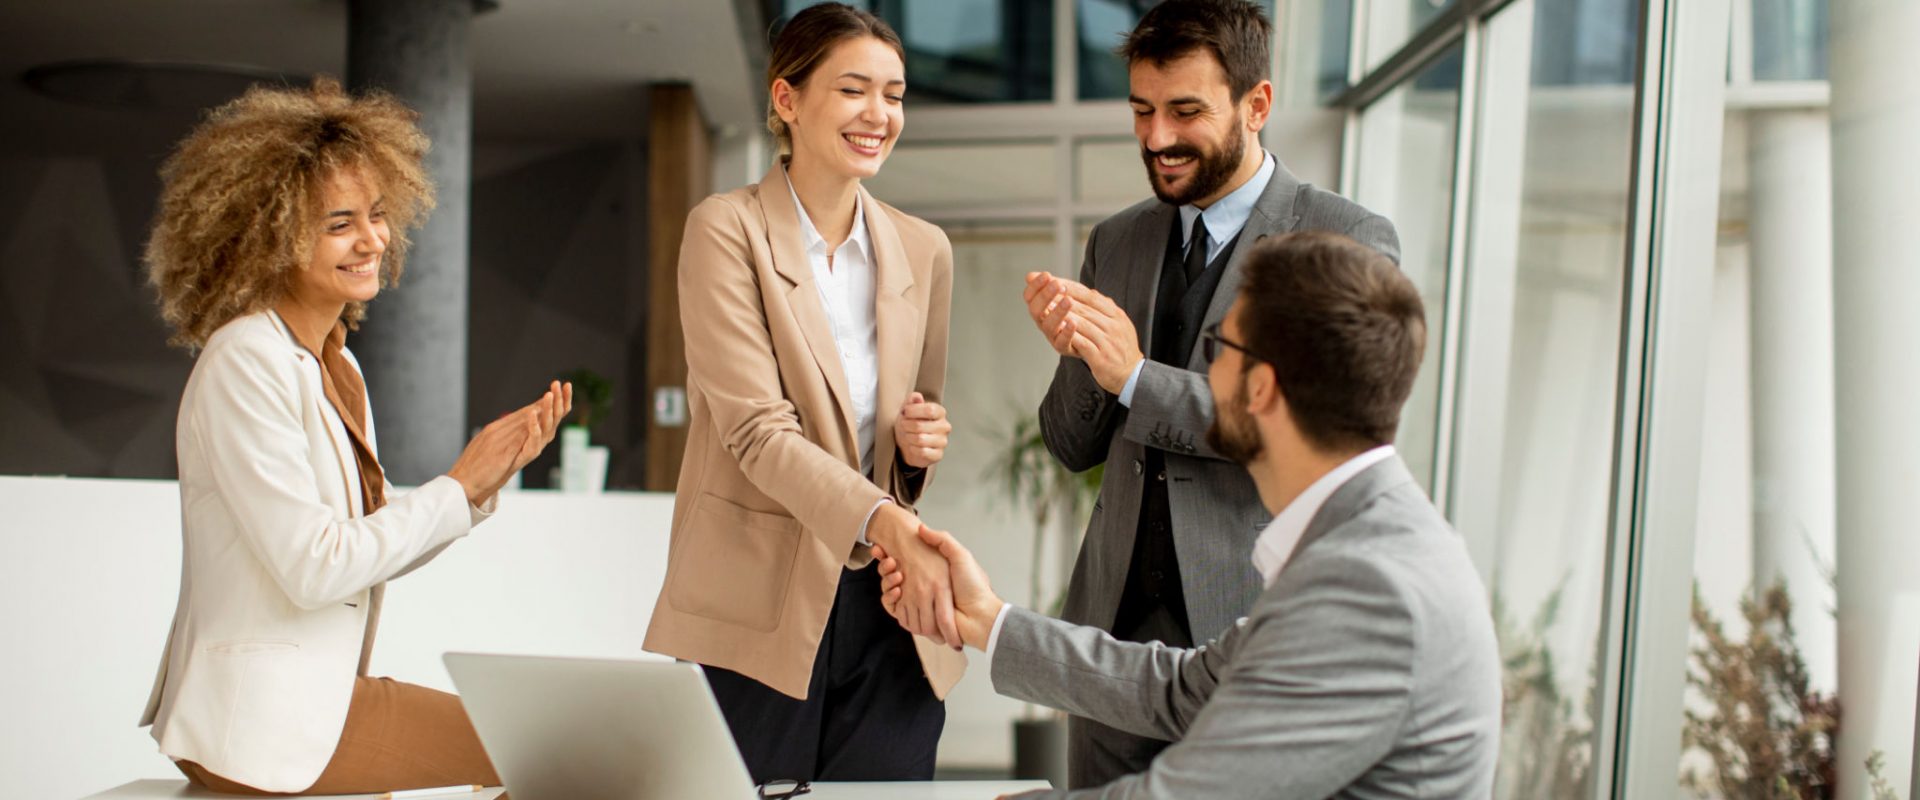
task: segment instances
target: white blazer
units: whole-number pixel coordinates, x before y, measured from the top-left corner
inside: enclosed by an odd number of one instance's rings
[[[312,785],[330,761],[342,731],[357,674],[364,670],[363,645],[377,623],[382,583],[420,566],[490,513],[471,507],[459,482],[443,475],[399,497],[371,516],[362,516],[360,482],[347,429],[324,395],[319,365],[272,311],[240,317],[215,332],[198,358],[183,394],[176,431],[183,532],[183,560],[177,613],[142,725],[150,724],[162,754],[193,761],[222,777],[267,791],[298,792]],[[368,418],[368,444],[378,447]]]

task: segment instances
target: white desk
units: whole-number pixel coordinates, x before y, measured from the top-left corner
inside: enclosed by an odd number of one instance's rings
[[[1000,795],[1049,788],[1044,781],[942,781],[938,782],[871,783],[819,783],[813,785],[813,790],[797,800],[992,800]],[[235,796],[193,789],[183,780],[139,780],[93,796],[84,800],[232,800]],[[492,800],[504,792],[499,788],[490,788],[477,793],[443,795],[435,800]],[[332,796],[330,800],[376,800],[378,795],[355,795],[351,796]]]

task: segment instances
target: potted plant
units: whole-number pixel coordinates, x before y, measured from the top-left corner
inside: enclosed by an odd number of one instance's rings
[[[987,476],[1000,486],[1006,499],[1031,511],[1034,532],[1029,565],[1029,602],[1058,616],[1077,549],[1102,480],[1103,465],[1081,473],[1072,473],[1047,451],[1037,415],[1018,416]],[[1044,712],[1029,703],[1021,719],[1014,722],[1014,777],[1021,779],[1046,779],[1058,787],[1066,786],[1066,741],[1064,716],[1057,712]],[[1047,599],[1045,560],[1049,544],[1055,548],[1054,596]]]
[[[592,370],[582,367],[563,374],[559,379],[573,384],[575,405],[571,421],[562,426],[560,455],[561,461],[554,487],[563,491],[581,493],[598,493],[605,488],[609,457],[608,447],[590,445],[590,432],[593,426],[605,419],[611,410],[612,388],[609,381]]]

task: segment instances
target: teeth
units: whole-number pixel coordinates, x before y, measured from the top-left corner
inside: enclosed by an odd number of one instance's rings
[[[1192,161],[1194,157],[1175,157],[1161,156],[1159,159],[1160,163],[1166,166],[1175,167],[1183,165]]]
[[[853,134],[847,134],[846,138],[853,143],[864,148],[877,148],[883,143],[883,137],[875,136],[865,136]]]
[[[343,265],[338,268],[352,274],[361,275],[370,274],[374,272],[377,267],[377,262],[368,262],[360,265]]]

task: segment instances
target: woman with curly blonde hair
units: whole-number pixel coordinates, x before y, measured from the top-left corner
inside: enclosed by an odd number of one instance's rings
[[[195,784],[233,793],[371,793],[422,787],[500,783],[455,696],[366,674],[385,582],[419,568],[493,512],[498,488],[545,447],[571,403],[571,387],[553,383],[540,399],[483,428],[444,475],[398,497],[384,478],[362,376],[343,338],[363,318],[365,305],[400,276],[408,236],[434,203],[422,160],[428,145],[408,108],[387,95],[350,96],[323,78],[305,90],[256,88],[216,110],[182,142],[161,170],[164,188],[147,252],[147,266],[175,343],[199,352],[179,408],[177,443],[183,527],[183,567],[176,615],[145,717],[160,747]]]

